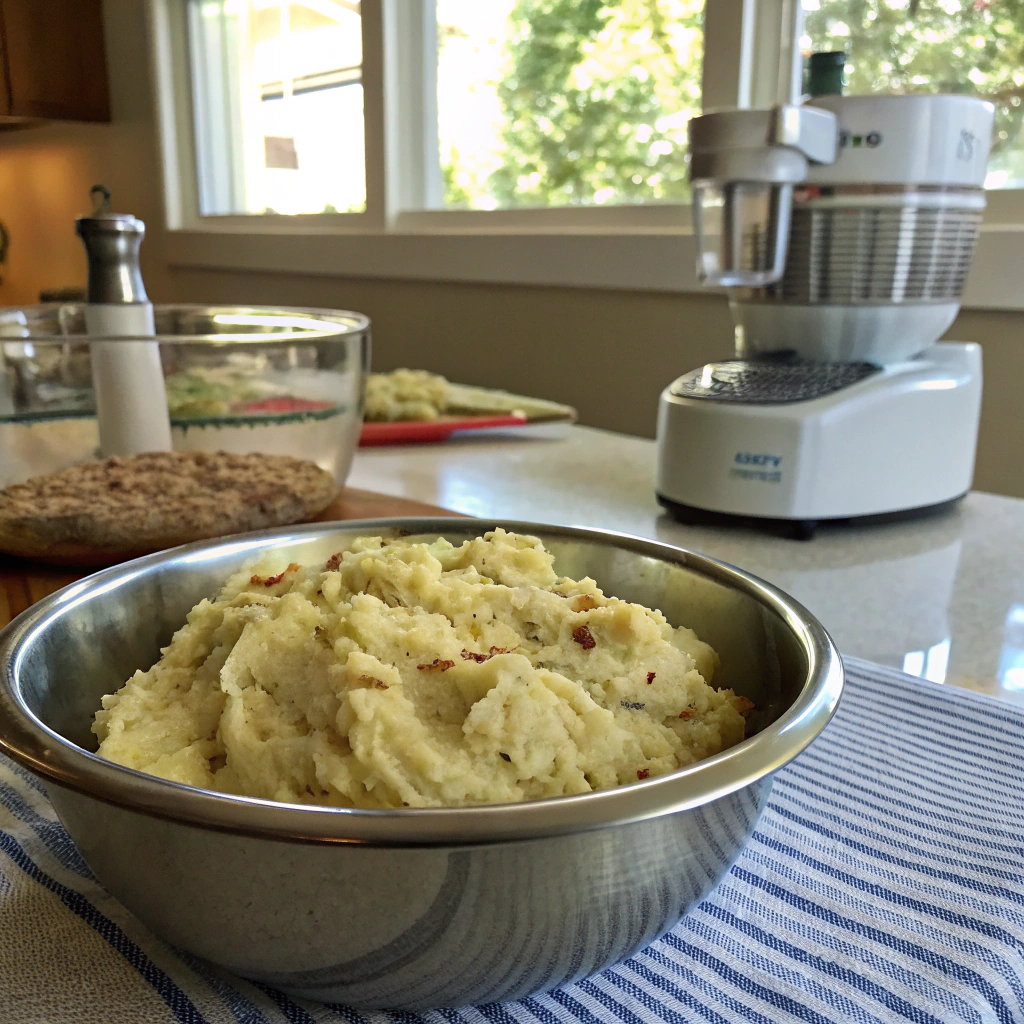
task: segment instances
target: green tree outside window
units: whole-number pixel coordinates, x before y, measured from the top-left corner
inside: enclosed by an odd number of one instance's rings
[[[458,150],[450,153],[443,168],[446,206],[535,207],[660,201],[687,202],[686,123],[700,108],[703,3],[699,0],[516,0],[509,14],[494,87],[501,109],[500,158],[494,171],[466,187]],[[849,53],[847,93],[963,92],[992,99],[997,109],[989,186],[1024,186],[1024,0],[806,0],[805,50],[842,49]]]

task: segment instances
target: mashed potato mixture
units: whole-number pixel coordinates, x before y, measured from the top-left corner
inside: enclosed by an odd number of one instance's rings
[[[435,421],[447,411],[448,397],[448,381],[442,376],[421,370],[400,369],[387,373],[372,373],[367,377],[364,419],[371,421]]]
[[[668,773],[741,741],[748,700],[708,686],[718,660],[714,651],[686,628],[672,628],[660,612],[605,596],[593,581],[558,578],[551,557],[538,539],[497,530],[460,545],[362,537],[318,566],[258,564],[232,576],[215,599],[200,601],[154,666],[105,698],[93,725],[104,758],[163,778],[213,790],[281,801],[367,808],[427,807],[519,801],[613,787]]]

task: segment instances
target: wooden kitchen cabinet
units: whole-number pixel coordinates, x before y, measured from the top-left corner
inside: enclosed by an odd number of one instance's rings
[[[0,85],[0,115],[12,120],[26,118],[96,121],[110,121],[110,111],[102,16],[102,0],[0,0],[0,39],[2,78]]]

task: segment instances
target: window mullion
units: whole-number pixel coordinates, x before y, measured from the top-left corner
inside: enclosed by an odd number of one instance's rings
[[[156,122],[159,135],[165,219],[169,229],[174,230],[193,226],[198,220],[198,185],[195,172],[193,118],[190,92],[187,81],[186,60],[178,59],[181,54],[186,54],[187,24],[187,11],[184,5],[177,5],[172,9],[166,0],[151,0],[147,6],[147,22],[156,98]]]
[[[790,45],[784,44],[783,33],[784,25],[791,24],[794,14],[799,14],[799,8],[792,5],[800,0],[757,0],[749,58],[751,73],[750,106],[757,108],[767,108],[781,101],[789,101],[789,86],[794,64]]]
[[[422,66],[419,81],[422,98],[421,106],[423,135],[420,144],[423,157],[423,209],[442,209],[444,202],[444,188],[440,158],[437,78],[438,56],[438,42],[436,0],[419,0],[421,7],[422,36],[421,43]]]
[[[361,0],[362,49],[362,74],[364,121],[364,142],[366,185],[366,225],[372,229],[383,230],[387,223],[387,160],[385,98],[385,67],[384,0]]]
[[[704,39],[704,61],[702,75],[702,109],[741,107],[765,108],[781,101],[789,101],[792,87],[799,93],[799,63],[795,61],[788,40],[792,30],[782,31],[801,16],[800,0],[707,0],[705,8]]]
[[[387,224],[392,227],[396,217],[404,211],[431,209],[442,206],[443,196],[438,146],[436,81],[437,59],[436,9],[434,0],[382,0],[384,81],[385,201]]]
[[[757,20],[758,0],[706,0],[704,16],[704,55],[702,71],[702,106],[705,111],[715,108],[744,108],[751,106],[754,66],[753,57],[755,50],[755,24]],[[771,4],[776,0],[759,0]]]

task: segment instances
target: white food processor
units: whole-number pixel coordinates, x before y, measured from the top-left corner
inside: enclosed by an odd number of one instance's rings
[[[964,95],[825,95],[773,107],[711,112],[690,121],[691,175],[699,277],[703,284],[726,288],[735,325],[737,358],[700,367],[674,380],[661,395],[658,415],[656,492],[660,503],[681,521],[704,522],[736,517],[780,524],[795,537],[810,538],[821,522],[916,513],[955,502],[971,488],[983,385],[979,346],[937,341],[955,320],[985,210],[984,180],[995,112],[992,103]]]

